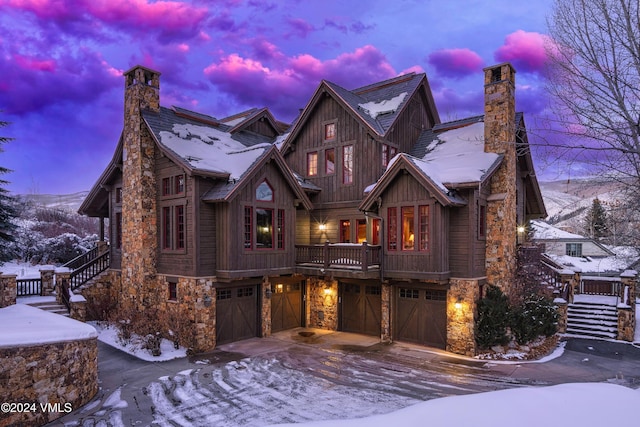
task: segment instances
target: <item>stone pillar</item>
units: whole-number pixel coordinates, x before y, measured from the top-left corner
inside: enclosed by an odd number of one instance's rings
[[[157,270],[158,231],[157,222],[158,218],[156,202],[155,143],[142,119],[142,112],[146,110],[157,112],[159,108],[159,73],[141,66],[136,66],[125,73],[125,95],[123,141],[124,150],[123,157],[122,244],[122,305],[124,309],[143,310],[153,302],[153,296],[158,286],[156,278]]]
[[[55,275],[56,303],[64,305],[64,302],[62,298],[63,292],[63,284],[66,284],[67,289],[70,289],[70,272],[67,271],[63,272],[56,272]]]
[[[87,310],[86,306],[87,302],[85,298],[81,295],[76,295],[71,292],[70,299],[70,318],[83,322],[85,322],[87,318]]]
[[[627,270],[620,275],[623,294],[621,298],[620,304],[618,304],[618,334],[617,339],[632,342],[634,342],[636,322],[635,312],[636,298],[637,272],[632,270]]]
[[[209,279],[198,279],[196,280],[190,280],[193,288],[192,292],[195,296],[195,342],[194,351],[198,353],[210,351],[214,349],[217,344],[216,315],[216,308],[217,292],[213,285],[213,280]]]
[[[515,103],[515,71],[509,62],[485,68],[484,89],[485,94],[484,121],[484,151],[503,155],[502,163],[491,179],[490,187],[491,193],[487,200],[486,223],[486,272],[488,284],[500,287],[505,294],[509,294],[509,289],[515,273],[516,265],[517,229],[517,183]]]
[[[479,282],[475,279],[456,279],[452,278],[450,281],[450,287],[447,293],[447,343],[446,350],[451,352],[468,356],[474,356],[476,353],[475,330],[475,317],[477,309],[477,302],[479,298]]]
[[[41,296],[52,296],[55,290],[54,274],[55,270],[51,269],[40,269],[41,281]]]
[[[17,275],[0,275],[0,308],[1,308],[16,304],[17,294]]]
[[[391,342],[391,305],[392,289],[391,285],[387,282],[383,282],[381,285],[381,305],[382,303],[381,312],[381,341],[386,342]]]
[[[308,281],[309,285],[309,292],[308,296],[309,308],[309,327],[312,327],[336,331],[338,327],[338,281],[331,279],[310,278]]]
[[[556,307],[556,311],[558,314],[558,323],[557,332],[562,333],[566,333],[567,327],[567,322],[568,304],[566,300],[562,298],[557,298],[553,300]]]
[[[259,288],[261,293],[258,300],[262,302],[261,307],[261,320],[262,318],[261,327],[261,337],[267,337],[271,335],[272,328],[271,307],[272,309],[271,292],[271,284],[268,277],[265,276],[261,285]]]

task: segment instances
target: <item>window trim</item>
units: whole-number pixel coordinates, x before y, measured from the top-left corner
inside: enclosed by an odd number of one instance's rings
[[[174,204],[161,206],[161,240],[160,244],[162,252],[185,253],[187,245],[187,226],[186,203],[178,203]]]
[[[387,245],[388,251],[398,251],[398,237],[397,214],[397,207],[387,207]]]
[[[308,177],[318,177],[318,151],[311,151],[307,152],[306,159],[306,172]],[[314,160],[312,164],[312,159]]]
[[[354,144],[348,144],[343,146],[342,147],[342,185],[354,185],[354,172],[355,168],[354,157]],[[348,163],[349,167],[346,167]],[[347,151],[349,152],[347,155]]]
[[[418,245],[417,250],[423,252],[428,252],[430,249],[430,239],[431,235],[430,230],[431,220],[430,216],[431,210],[430,205],[418,205]],[[423,209],[427,210],[426,211],[426,215],[423,215]],[[426,220],[423,222],[423,218]]]
[[[186,177],[184,173],[180,174],[177,174],[161,178],[160,193],[161,197],[164,198],[183,197],[186,192]]]
[[[332,120],[323,123],[322,136],[323,134],[323,142],[330,141],[335,141],[337,137],[337,120]],[[333,132],[331,134],[327,131],[331,128]]]

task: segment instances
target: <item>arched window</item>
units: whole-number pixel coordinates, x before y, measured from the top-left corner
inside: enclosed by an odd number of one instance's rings
[[[257,201],[273,201],[273,190],[266,180],[265,180],[257,187],[255,196]]]

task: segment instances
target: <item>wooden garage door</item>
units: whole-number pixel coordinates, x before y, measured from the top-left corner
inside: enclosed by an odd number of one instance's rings
[[[229,288],[219,288],[217,291],[216,312],[217,344],[222,344],[257,336],[257,289],[255,285],[248,286]]]
[[[343,331],[359,333],[370,335],[380,335],[381,329],[381,289],[380,285],[370,284],[340,283],[341,289],[341,326]]]
[[[405,341],[442,348],[446,348],[446,290],[439,290],[404,287],[399,287],[396,292],[395,317],[395,335],[397,340]]]
[[[298,283],[276,283],[272,285],[271,308],[272,332],[276,332],[302,326],[302,285],[299,281]]]

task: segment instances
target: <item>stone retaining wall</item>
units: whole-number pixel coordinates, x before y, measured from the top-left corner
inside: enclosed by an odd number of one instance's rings
[[[97,338],[25,347],[24,346],[0,348],[0,388],[3,402],[29,404],[28,411],[7,413],[0,413],[0,426],[26,425],[31,426],[43,425],[79,408],[91,400],[98,390]]]

